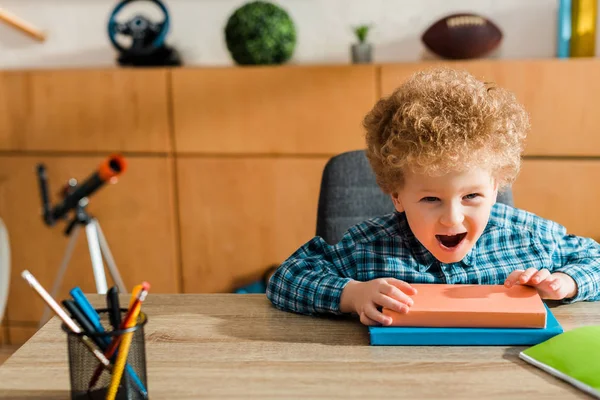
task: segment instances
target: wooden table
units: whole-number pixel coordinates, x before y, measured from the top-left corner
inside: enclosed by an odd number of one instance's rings
[[[369,345],[367,328],[353,318],[311,317],[282,312],[273,308],[264,295],[217,294],[181,295],[166,295],[150,294],[143,308],[150,318],[146,327],[148,384],[151,399],[298,398],[376,398],[439,399],[446,398],[469,399],[557,399],[590,398],[569,385],[521,361],[517,354],[523,347],[378,347]],[[69,397],[69,388],[66,340],[56,317],[49,322],[0,367],[0,398],[27,398],[64,399]],[[583,325],[600,324],[600,303],[579,303],[553,307],[553,312],[566,330]],[[89,296],[95,306],[102,306],[100,296]]]

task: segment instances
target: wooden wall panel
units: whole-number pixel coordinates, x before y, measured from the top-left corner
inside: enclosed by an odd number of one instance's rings
[[[249,283],[258,278],[269,265],[282,262],[294,251],[315,234],[318,195],[322,170],[328,158],[300,159],[266,158],[208,158],[178,158],[178,181],[181,217],[181,235],[184,287],[184,292],[192,293],[211,292],[226,292]]]
[[[0,346],[0,365],[1,365],[12,356],[17,349],[19,347],[15,346],[12,346],[6,345],[4,346]]]
[[[11,325],[8,329],[8,333],[7,337],[9,338],[10,342],[6,343],[11,346],[20,346],[28,340],[36,333],[39,328],[37,322],[35,324],[32,322],[27,324]],[[66,343],[66,336],[65,341]]]
[[[165,157],[129,157],[127,169],[116,184],[103,187],[91,196],[89,210],[99,221],[117,265],[128,289],[145,279],[152,284],[152,292],[173,293],[178,291],[179,279],[173,197],[172,173],[173,161]],[[43,304],[19,274],[25,269],[30,270],[45,287],[50,291],[69,239],[63,233],[66,225],[62,222],[50,228],[42,222],[40,198],[35,167],[38,162],[46,163],[53,205],[58,202],[57,194],[70,177],[83,181],[105,157],[58,157],[8,156],[0,156],[0,212],[10,234],[12,263],[11,283],[7,311],[9,323],[38,321],[42,316]],[[84,292],[92,293],[96,291],[85,232],[81,230],[76,247],[60,291],[60,298],[64,299],[70,289],[78,284]]]
[[[127,151],[166,152],[170,149],[168,113],[167,69],[121,69],[89,70],[70,70],[6,71],[0,72],[0,150],[102,151]]]
[[[582,236],[591,237],[600,243],[600,208],[597,201],[600,197],[600,186],[596,183],[600,175],[600,160],[593,161],[579,160],[562,161],[558,160],[526,160],[523,165],[522,170],[513,187],[515,206],[535,213],[541,216],[555,221],[565,226],[570,233]]]
[[[374,104],[376,93],[376,68],[372,66],[339,66],[299,67],[277,67],[177,69],[173,71],[173,91],[175,143],[177,152],[239,153],[331,154],[363,147],[364,143],[361,120]]]
[[[551,155],[600,156],[600,136],[597,131],[600,124],[600,114],[596,111],[600,100],[600,61],[596,59],[577,59],[569,60],[551,59],[549,60],[480,60],[468,62],[436,62],[383,65],[381,73],[381,90],[384,95],[388,94],[411,74],[416,71],[440,64],[466,69],[482,80],[491,81],[514,92],[519,101],[523,103],[531,117],[532,127],[528,140],[526,151],[526,155]]]

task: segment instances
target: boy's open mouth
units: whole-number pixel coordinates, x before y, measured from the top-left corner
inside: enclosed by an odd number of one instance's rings
[[[441,243],[441,245],[447,248],[453,248],[459,245],[463,239],[464,239],[467,233],[466,232],[454,235],[436,235],[437,240]]]

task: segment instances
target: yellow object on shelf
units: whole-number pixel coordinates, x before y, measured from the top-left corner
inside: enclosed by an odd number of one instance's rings
[[[595,56],[596,17],[597,13],[597,0],[573,0],[572,7],[572,30],[570,52],[570,57],[591,57]]]

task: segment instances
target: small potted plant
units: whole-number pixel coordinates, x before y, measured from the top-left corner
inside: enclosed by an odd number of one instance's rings
[[[372,45],[366,41],[370,29],[370,25],[361,25],[354,27],[354,32],[359,43],[352,44],[351,51],[352,58],[352,62],[356,64],[366,63],[370,63],[372,60]]]

